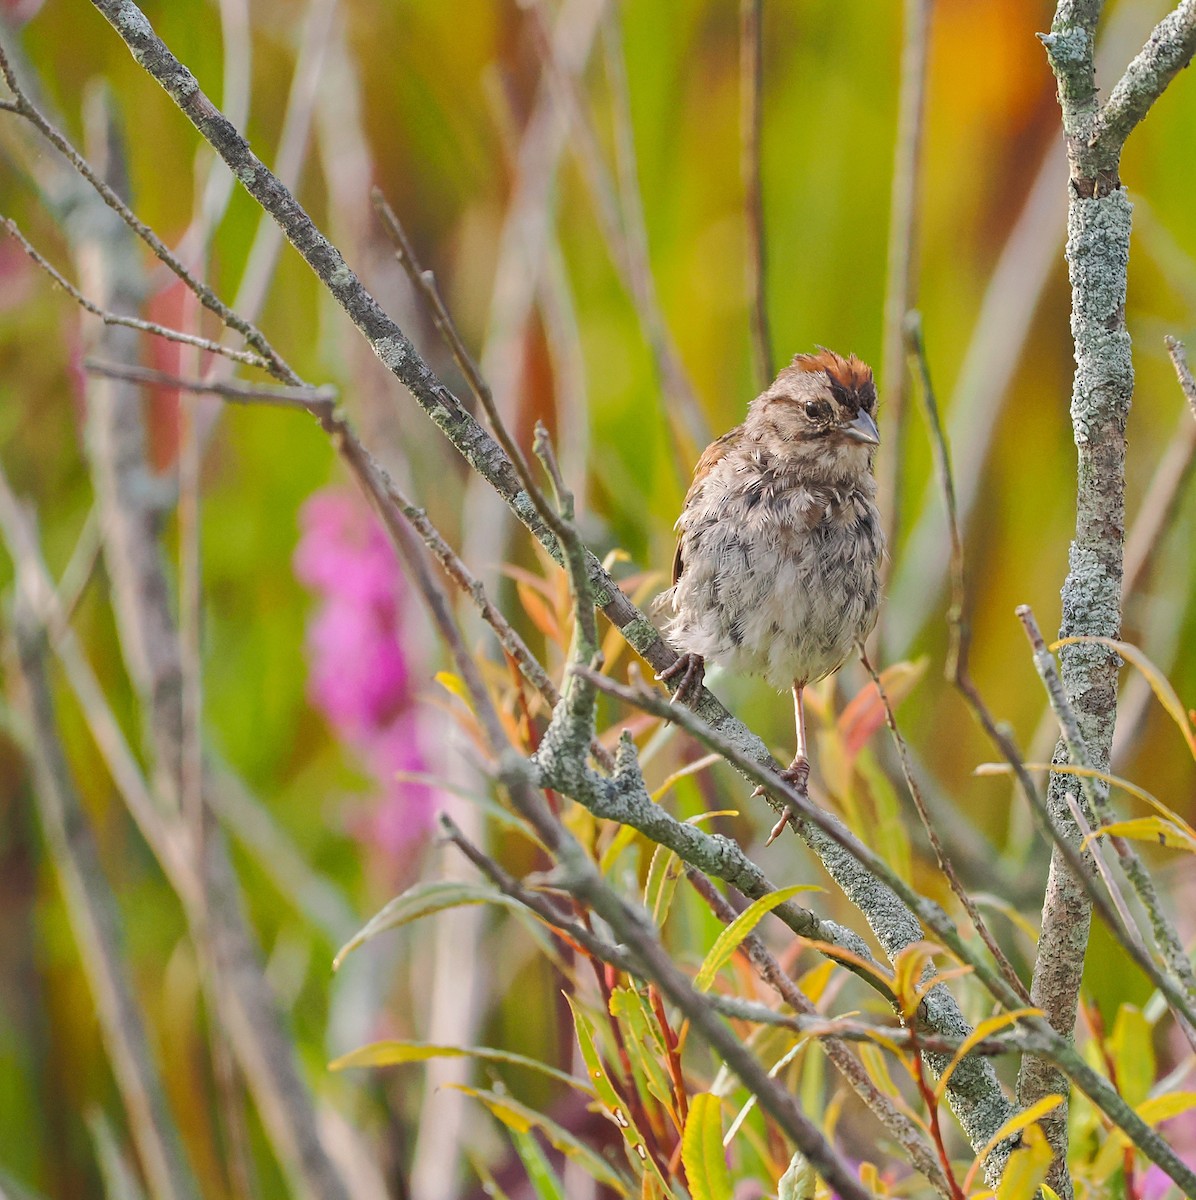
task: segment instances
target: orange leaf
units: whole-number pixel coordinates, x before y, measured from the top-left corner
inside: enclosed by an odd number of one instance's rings
[[[837,721],[838,732],[845,755],[852,762],[871,737],[885,722],[885,710],[878,687],[870,681],[845,706]],[[901,662],[885,668],[880,674],[881,684],[891,706],[895,708],[912,689],[924,673],[928,660],[925,656],[913,662]]]

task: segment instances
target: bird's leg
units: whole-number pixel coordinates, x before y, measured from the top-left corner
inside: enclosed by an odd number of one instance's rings
[[[810,771],[810,763],[807,756],[807,746],[804,715],[804,684],[794,681],[793,690],[796,737],[796,753],[791,765],[780,773],[782,779],[803,795],[807,793],[808,779]],[[765,845],[770,845],[783,832],[790,815],[786,812],[771,830]]]
[[[667,684],[680,677],[680,680],[672,694],[672,702],[691,707],[697,702],[704,685],[704,657],[692,652],[686,652],[678,657],[674,663],[660,672],[655,676],[656,680]]]

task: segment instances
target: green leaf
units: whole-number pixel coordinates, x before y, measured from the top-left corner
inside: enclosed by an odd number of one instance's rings
[[[611,1082],[597,1047],[593,1024],[574,1002],[572,997],[565,995],[572,1013],[582,1058],[598,1099],[603,1105],[609,1118],[620,1130],[632,1161],[639,1169],[657,1175],[667,1192],[667,1185],[648,1149],[641,1131],[636,1126],[622,1099]]]
[[[721,1103],[717,1097],[709,1093],[700,1093],[691,1099],[682,1141],[682,1159],[693,1200],[731,1200],[733,1190],[731,1176],[726,1161],[722,1138]]]
[[[664,926],[684,865],[675,852],[661,845],[657,845],[651,858],[644,889],[644,903],[658,929]]]
[[[416,884],[385,905],[364,927],[339,950],[333,961],[333,970],[338,970],[347,956],[366,942],[381,933],[438,912],[461,906],[491,903],[521,912],[526,910],[518,902],[492,888],[472,882],[437,881]]]
[[[681,1123],[677,1113],[671,1080],[664,1066],[667,1052],[658,1023],[643,994],[635,987],[616,987],[611,993],[609,1004],[611,1015],[624,1024],[628,1034],[625,1039],[633,1064],[639,1071],[649,1092],[670,1115],[679,1132]]]
[[[555,1148],[597,1181],[606,1185],[622,1196],[630,1196],[626,1181],[599,1155],[550,1118],[507,1096],[493,1091],[462,1085],[451,1084],[452,1088],[478,1100],[501,1122],[510,1129],[522,1134],[538,1128]]]
[[[1155,1059],[1152,1027],[1142,1011],[1134,1005],[1123,1003],[1119,1009],[1109,1044],[1109,1048],[1115,1065],[1118,1089],[1127,1103],[1135,1107],[1146,1100],[1155,1076]]]
[[[566,1200],[563,1183],[557,1176],[534,1135],[529,1132],[521,1132],[511,1129],[510,1134],[512,1141],[525,1169],[537,1200]]]
[[[755,901],[721,932],[702,964],[694,981],[694,987],[700,991],[708,990],[718,973],[742,942],[766,914],[798,893],[823,890],[815,885],[792,885],[767,894]]]
[[[795,1151],[788,1167],[778,1184],[778,1200],[814,1200],[817,1186],[817,1175],[800,1151]]]
[[[590,1096],[594,1095],[593,1089],[585,1082],[566,1072],[527,1056],[488,1047],[465,1047],[400,1040],[384,1040],[361,1047],[338,1058],[329,1064],[329,1070],[336,1071],[358,1067],[380,1067],[425,1061],[443,1057],[465,1057],[514,1065],[530,1069],[566,1084]]]

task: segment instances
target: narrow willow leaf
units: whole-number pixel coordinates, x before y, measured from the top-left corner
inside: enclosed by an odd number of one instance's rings
[[[1190,751],[1196,758],[1196,738],[1189,720],[1187,711],[1164,674],[1145,654],[1134,645],[1111,638],[1096,636],[1076,636],[1061,639],[1050,646],[1052,654],[1061,646],[1076,643],[1095,643],[1104,645],[1135,665],[1147,680],[1156,697],[1177,726],[1188,745]]]
[[[489,887],[471,882],[435,881],[416,884],[385,905],[373,918],[338,951],[333,961],[333,969],[337,971],[348,955],[378,934],[443,910],[468,905],[491,903],[521,912],[524,908],[516,901]]]
[[[1181,816],[1149,792],[1125,778],[1093,768],[1070,764],[1024,763],[1026,770],[1071,775],[1097,779],[1119,789],[1151,806],[1162,816],[1196,840],[1196,830]],[[1008,763],[987,763],[978,765],[974,770],[975,775],[1009,774],[1013,771]]]
[[[621,1196],[628,1197],[630,1193],[626,1180],[614,1170],[607,1161],[550,1118],[507,1096],[496,1092],[464,1085],[450,1084],[451,1088],[477,1099],[501,1122],[512,1130],[523,1134],[537,1127],[558,1151],[597,1181],[611,1188]]]
[[[1117,1087],[1123,1098],[1132,1106],[1137,1106],[1147,1099],[1155,1074],[1155,1059],[1153,1029],[1140,1008],[1127,1003],[1121,1003],[1108,1044],[1116,1070]]]
[[[1084,847],[1095,838],[1105,836],[1117,836],[1154,843],[1169,848],[1181,849],[1196,854],[1196,838],[1170,821],[1157,816],[1151,816],[1114,822],[1095,830],[1085,838]]]
[[[719,1099],[709,1093],[700,1093],[692,1098],[682,1140],[682,1159],[693,1200],[731,1200],[733,1190],[730,1172],[727,1165],[722,1141],[721,1106]]]
[[[559,1179],[533,1134],[529,1132],[521,1132],[511,1129],[510,1134],[513,1143],[526,1172],[537,1200],[566,1200],[563,1182]]]
[[[649,1092],[666,1110],[679,1133],[681,1126],[670,1077],[664,1065],[667,1052],[656,1018],[643,994],[636,987],[618,987],[612,990],[609,1003],[610,1014],[625,1025],[628,1035],[625,1040],[633,1065],[642,1077]]]
[[[583,1080],[533,1058],[516,1053],[487,1047],[464,1047],[399,1040],[385,1040],[363,1046],[338,1058],[329,1064],[329,1070],[336,1071],[358,1067],[382,1067],[423,1061],[444,1057],[468,1057],[493,1062],[505,1063],[530,1069],[566,1084],[590,1096],[594,1095],[593,1089]]]
[[[658,844],[651,858],[644,889],[644,903],[657,927],[661,928],[667,918],[680,876],[684,869],[684,865],[674,851]]]
[[[1173,1092],[1148,1099],[1137,1106],[1136,1110],[1139,1116],[1151,1127],[1180,1115],[1196,1107],[1196,1092],[1188,1092]]]
[[[1060,1095],[1052,1093],[1047,1095],[1031,1106],[1014,1114],[1001,1126],[977,1156],[977,1161],[982,1163],[996,1146],[1006,1139],[1036,1123],[1040,1119],[1058,1107],[1063,1099]]]
[[[979,1023],[962,1043],[949,1064],[941,1076],[935,1089],[935,1100],[941,1103],[951,1077],[955,1070],[975,1045],[1006,1027],[1010,1026],[1023,1017],[1044,1015],[1041,1009],[1029,1007],[1000,1014]]]
[[[713,753],[702,757],[680,768],[667,776],[660,786],[651,793],[651,799],[657,804],[679,780],[698,773],[721,760],[721,756]],[[706,816],[711,816],[716,814],[702,814]]]
[[[700,991],[708,990],[722,966],[729,960],[740,944],[767,913],[794,896],[802,892],[823,890],[815,885],[793,885],[767,894],[755,901],[720,933],[713,946],[703,962],[694,981],[694,987]]]
[[[996,1200],[1032,1200],[1037,1194],[1054,1158],[1043,1132],[1033,1123],[1024,1133],[1021,1146],[1011,1154],[1007,1162],[997,1193]]]
[[[607,1115],[620,1131],[632,1162],[638,1171],[659,1174],[659,1170],[648,1148],[642,1133],[635,1125],[631,1115],[611,1082],[597,1047],[593,1024],[574,1002],[572,997],[566,996],[573,1018],[581,1055],[598,1100],[604,1106]],[[660,1182],[667,1190],[667,1183],[661,1175]]]

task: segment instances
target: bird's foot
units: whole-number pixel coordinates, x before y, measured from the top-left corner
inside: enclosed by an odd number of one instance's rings
[[[696,702],[704,686],[704,658],[699,654],[688,652],[679,656],[675,662],[655,676],[656,680],[668,684],[679,678],[671,698],[674,703],[692,707]]]
[[[808,759],[802,756],[797,756],[789,767],[779,772],[779,777],[803,796],[808,794],[808,780],[811,768]],[[789,821],[790,814],[787,810],[772,828],[766,842],[766,846],[771,845],[782,833]],[[760,785],[752,793],[753,797],[763,795],[766,789]]]

